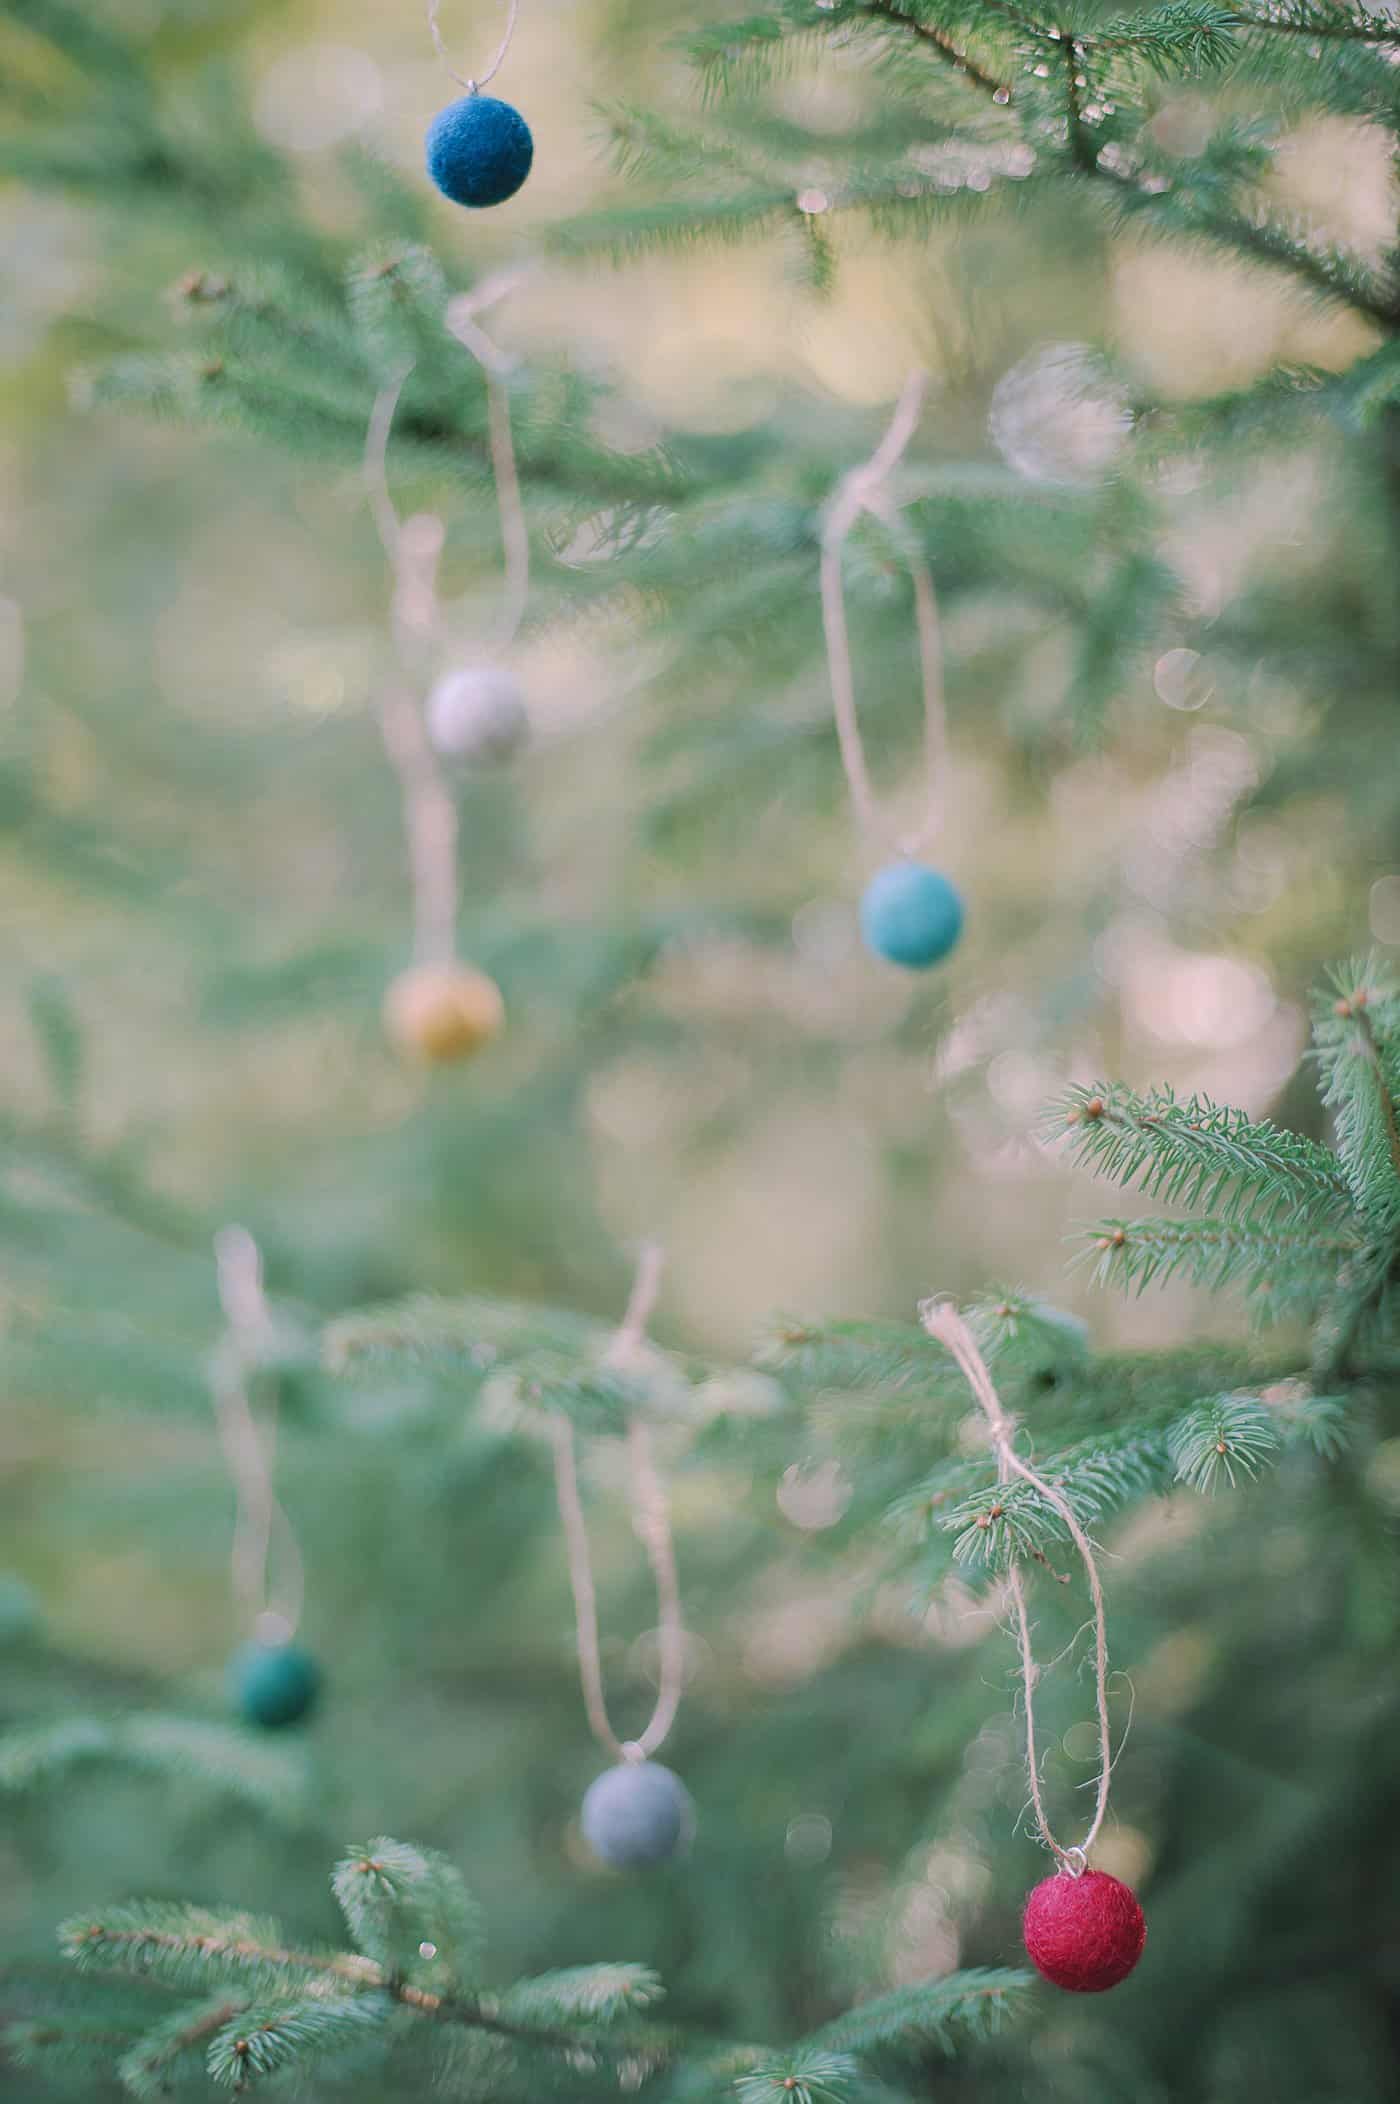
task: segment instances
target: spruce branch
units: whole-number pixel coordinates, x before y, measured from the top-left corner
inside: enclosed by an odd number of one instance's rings
[[[180,2064],[193,2054],[202,2054],[214,2037],[239,2016],[246,2004],[237,1998],[220,1994],[204,2004],[178,2009],[150,2028],[117,2062],[117,2074],[125,2089],[142,2104],[166,2094],[182,2070]]]
[[[1342,966],[1333,976],[1335,999],[1321,994],[1314,1005],[1314,1034],[1317,1057],[1324,1079],[1324,1101],[1335,1113],[1338,1150],[1359,1210],[1380,1233],[1400,1235],[1400,1123],[1395,1102],[1400,1091],[1400,995],[1389,977],[1366,963]]]
[[[1106,1219],[1085,1230],[1087,1244],[1075,1261],[1091,1266],[1095,1284],[1115,1284],[1138,1293],[1179,1275],[1214,1292],[1239,1283],[1277,1312],[1286,1306],[1320,1304],[1335,1281],[1338,1269],[1359,1247],[1354,1235],[1321,1234],[1310,1228],[1261,1228],[1208,1218],[1201,1220],[1143,1219]]]
[[[60,1929],[60,1948],[82,1971],[124,1974],[182,1989],[233,1986],[264,1999],[271,2014],[358,2002],[368,2013],[345,2022],[365,2027],[392,2004],[444,2024],[478,2029],[525,2046],[572,2052],[580,2042],[576,2028],[569,2028],[569,1994],[563,1985],[554,1999],[555,2021],[540,2020],[550,2000],[547,1990],[525,1991],[519,2013],[508,2013],[501,1998],[443,1993],[421,1986],[361,1954],[295,1948],[284,1942],[275,1923],[188,1906],[154,1902],[113,1907],[99,1916],[76,1917]],[[607,1993],[621,2007],[645,2008],[661,1991],[646,1967],[612,1968],[608,1993],[595,1983],[587,2017],[593,2028],[610,2020]],[[246,2027],[241,2020],[228,2032],[227,2051],[245,2062],[244,2077],[261,2071],[254,2057],[233,2052]],[[296,2025],[265,2050],[285,2058],[289,2040],[307,2035]],[[654,2038],[638,2042],[654,2049]]]
[[[734,2079],[733,2089],[742,2104],[844,2104],[858,2093],[853,2087],[861,2072],[852,2056],[801,2047],[766,2060]]]
[[[1235,1489],[1240,1478],[1252,1479],[1278,1452],[1282,1444],[1280,1433],[1266,1406],[1254,1396],[1226,1395],[1197,1402],[1168,1430],[1167,1445],[1178,1479],[1206,1493],[1217,1488],[1222,1480]]]
[[[576,2023],[604,2027],[650,2007],[665,1996],[661,1981],[649,1967],[633,1963],[570,1967],[518,1981],[495,1998],[495,2010],[502,2020],[527,2025]]]
[[[1231,20],[1240,29],[1319,40],[1340,40],[1358,44],[1400,47],[1400,20],[1339,4],[1310,4],[1310,0],[1279,0],[1279,4],[1263,12],[1255,10],[1228,10]]]
[[[1274,269],[1286,272],[1316,296],[1349,307],[1390,334],[1400,325],[1400,297],[1358,266],[1353,256],[1334,247],[1321,248],[1291,234],[1270,220],[1234,210],[1214,198],[1198,197],[1168,178],[1146,179],[1140,170],[1099,155],[1084,169],[1112,186],[1126,213],[1158,221],[1162,227]]]
[[[269,2077],[315,2054],[331,2053],[362,2042],[382,2029],[385,2010],[380,1998],[362,1995],[308,1996],[295,2000],[276,2002],[238,2012],[216,2032],[209,2045],[206,2062],[210,2078],[220,2086],[242,2093],[256,2080]]]
[[[1087,76],[1081,73],[1081,67],[1085,62],[1081,48],[1073,35],[1065,32],[1062,42],[1062,60],[1065,82],[1067,142],[1071,163],[1080,173],[1095,174],[1099,155],[1084,121],[1082,91],[1087,84]]]
[[[949,2055],[966,2043],[981,2042],[996,2036],[1007,2020],[1021,2010],[1032,1987],[1032,1975],[1016,1969],[967,1969],[941,1979],[899,1989],[868,2000],[815,2032],[806,2043],[812,2048],[877,2060],[885,2055],[906,2059],[936,2052]]]
[[[381,1837],[350,1851],[333,1872],[332,1887],[356,1947],[397,1979],[412,1979],[424,1974],[459,1987],[475,1978],[485,1938],[481,1913],[455,1866],[444,1855]]]
[[[1076,1161],[1124,1186],[1135,1186],[1154,1197],[1189,1207],[1203,1206],[1225,1225],[1260,1229],[1281,1221],[1305,1221],[1319,1229],[1347,1225],[1352,1219],[1352,1199],[1346,1176],[1331,1151],[1302,1136],[1196,1095],[1180,1102],[1170,1088],[1139,1094],[1126,1088],[1102,1084],[1074,1088],[1051,1109],[1049,1132],[1067,1140]]]
[[[1012,89],[1006,80],[984,70],[952,36],[937,26],[898,6],[895,0],[858,0],[857,12],[872,20],[888,23],[918,38],[952,68],[953,72],[990,96],[1000,106],[1012,101]]]
[[[1073,33],[1086,49],[1139,62],[1164,81],[1184,73],[1198,74],[1227,64],[1238,52],[1238,11],[1210,0],[1179,0],[1174,4]]]

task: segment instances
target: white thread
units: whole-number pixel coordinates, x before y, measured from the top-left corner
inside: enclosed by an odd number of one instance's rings
[[[862,512],[869,512],[893,528],[898,515],[887,485],[917,429],[927,377],[916,369],[907,380],[886,433],[869,461],[849,471],[836,488],[823,530],[819,573],[825,645],[841,761],[858,822],[868,836],[876,830],[877,812],[860,730],[842,577],[843,548]],[[915,833],[899,843],[902,852],[912,855],[936,833],[941,823],[943,785],[948,744],[943,680],[941,627],[932,573],[918,551],[906,548],[904,555],[913,593],[925,733],[926,816]]]
[[[1031,1485],[1061,1516],[1084,1565],[1093,1605],[1096,1704],[1100,1763],[1093,1817],[1082,1844],[1067,1848],[1057,1841],[1050,1827],[1044,1805],[1036,1742],[1034,1691],[1039,1671],[1035,1662],[1021,1564],[1013,1559],[1006,1574],[1016,1616],[1026,1717],[1026,1749],[1032,1804],[1041,1836],[1064,1870],[1081,1876],[1107,1812],[1113,1761],[1108,1703],[1108,1664],[1105,1602],[1092,1544],[1065,1496],[1037,1474],[1014,1452],[1015,1424],[1004,1409],[970,1329],[952,1302],[928,1301],[919,1310],[925,1330],[952,1353],[987,1421],[998,1460],[998,1480],[1005,1483],[1013,1474]]]
[[[494,647],[505,649],[518,633],[528,600],[530,561],[528,526],[523,506],[513,440],[507,379],[514,362],[479,326],[476,317],[518,287],[529,274],[522,268],[492,274],[471,291],[455,297],[446,308],[446,328],[481,365],[487,388],[490,444],[504,562],[504,605]]]
[[[399,781],[414,900],[414,952],[417,963],[450,963],[455,956],[458,883],[456,806],[443,778],[412,688],[418,645],[439,633],[435,571],[443,540],[441,522],[425,514],[401,523],[390,495],[387,478],[387,447],[397,404],[412,367],[408,366],[377,395],[368,424],[364,461],[366,496],[394,576],[393,623],[401,677],[380,687],[376,704],[382,743]]]
[[[620,1740],[610,1722],[602,1676],[596,1593],[586,1523],[579,1494],[573,1425],[565,1413],[555,1412],[551,1421],[557,1502],[566,1545],[570,1584],[575,1607],[576,1638],[585,1711],[595,1736],[618,1760],[637,1763],[659,1750],[675,1721],[683,1688],[685,1651],[678,1578],[665,1491],[652,1455],[650,1428],[639,1415],[629,1421],[628,1436],[634,1527],[644,1546],[654,1577],[658,1603],[659,1686],[649,1724],[636,1739]],[[660,1285],[663,1257],[659,1246],[648,1243],[641,1252],[627,1310],[605,1361],[622,1371],[640,1353]]]
[[[214,1239],[218,1289],[232,1347],[228,1362],[217,1367],[211,1384],[216,1424],[236,1495],[237,1509],[232,1556],[233,1589],[247,1618],[254,1628],[274,1620],[285,1642],[296,1632],[304,1602],[304,1565],[290,1520],[275,1495],[273,1470],[276,1441],[276,1394],[267,1409],[264,1430],[259,1428],[247,1393],[246,1369],[259,1363],[274,1330],[263,1286],[261,1257],[253,1237],[239,1226],[221,1229]],[[281,1597],[274,1601],[268,1582],[274,1539]]]
[[[502,40],[493,59],[485,70],[474,76],[463,77],[452,66],[441,32],[439,19],[442,0],[428,0],[427,15],[428,27],[439,58],[450,76],[470,94],[475,94],[490,83],[504,62],[517,28],[520,0],[508,0],[507,26]]]

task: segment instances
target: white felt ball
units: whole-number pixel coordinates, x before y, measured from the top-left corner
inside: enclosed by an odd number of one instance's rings
[[[430,740],[440,755],[482,766],[502,765],[515,757],[529,739],[529,719],[518,681],[510,670],[497,664],[481,663],[458,667],[440,677],[428,696],[426,718]]]

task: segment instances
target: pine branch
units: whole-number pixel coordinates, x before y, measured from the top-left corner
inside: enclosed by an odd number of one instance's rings
[[[635,1963],[571,1967],[518,1981],[496,1998],[496,2011],[503,2020],[525,2025],[577,2023],[609,2027],[624,2016],[647,2009],[664,1996],[663,1984],[650,1968]]]
[[[1275,1458],[1282,1444],[1280,1433],[1267,1408],[1255,1396],[1231,1395],[1211,1398],[1195,1404],[1168,1431],[1167,1444],[1178,1479],[1208,1493],[1218,1487],[1222,1480],[1235,1489],[1240,1478],[1252,1479],[1265,1463]]]
[[[1324,1101],[1334,1113],[1338,1151],[1357,1207],[1373,1231],[1390,1239],[1400,1236],[1400,1124],[1395,1103],[1400,1092],[1400,996],[1390,978],[1363,961],[1343,967],[1334,975],[1335,999],[1321,994],[1314,1003],[1314,1042],[1323,1078]]]
[[[448,2026],[469,2028],[526,2048],[571,2053],[604,2030],[617,2052],[669,2053],[673,2047],[662,2033],[617,2035],[619,2019],[652,2006],[663,1990],[650,1969],[635,1965],[587,1966],[520,1982],[499,1996],[461,1992],[463,1977],[474,1972],[482,1938],[479,1917],[456,1869],[442,1856],[383,1837],[337,1864],[332,1884],[361,1952],[305,1950],[286,1944],[274,1922],[178,1904],[139,1902],[68,1922],[60,1932],[60,1948],[83,1972],[122,1973],[185,1990],[213,1991],[235,2005],[210,2043],[209,2066],[216,2079],[240,2088],[321,2046],[331,2051],[369,2035],[395,2006]],[[155,2062],[179,2049],[171,2026],[144,2045]],[[189,2023],[203,2023],[208,2011],[187,2012]],[[250,1996],[264,2005],[249,2013]]]
[[[1325,300],[1348,306],[1389,333],[1400,325],[1400,297],[1383,289],[1346,254],[1335,250],[1322,254],[1272,223],[1194,199],[1169,180],[1150,182],[1123,165],[1111,165],[1108,157],[1100,152],[1085,170],[1111,185],[1130,213],[1166,221],[1174,218],[1178,231],[1245,258],[1285,272]]]
[[[1082,45],[1095,53],[1109,53],[1139,60],[1159,78],[1170,79],[1183,73],[1197,74],[1228,63],[1237,53],[1238,43],[1233,31],[1241,24],[1235,9],[1206,0],[1181,0],[1179,4],[1108,23],[1101,27],[1074,33]]]
[[[1362,13],[1342,5],[1309,5],[1306,0],[1281,0],[1281,4],[1269,13],[1230,10],[1232,22],[1242,29],[1322,40],[1341,40],[1362,44],[1400,47],[1400,22],[1391,17]]]
[[[1067,33],[1063,39],[1061,55],[1065,78],[1067,142],[1071,164],[1082,173],[1094,174],[1097,166],[1097,151],[1085,125],[1081,97],[1082,76],[1080,70],[1083,61],[1080,48],[1074,36]]]
[[[210,2041],[206,2062],[210,2078],[220,2086],[242,2092],[255,2080],[270,2077],[314,2054],[331,2053],[362,2042],[382,2029],[387,1999],[364,1995],[314,1996],[243,2010],[223,2026]]]
[[[861,2093],[853,2087],[861,2075],[857,2062],[852,2057],[800,2046],[787,2053],[771,2057],[736,2077],[732,2088],[742,2104],[846,2104]]]
[[[1068,1139],[1076,1161],[1124,1186],[1135,1186],[1152,1196],[1189,1207],[1203,1206],[1225,1225],[1262,1229],[1280,1221],[1305,1221],[1319,1230],[1353,1224],[1352,1194],[1342,1166],[1328,1150],[1305,1138],[1195,1095],[1181,1103],[1169,1088],[1140,1095],[1121,1087],[1098,1085],[1071,1090],[1050,1113],[1050,1131]]]
[[[125,2089],[142,2104],[167,2094],[181,2071],[180,2063],[193,2054],[201,2054],[216,2034],[238,2017],[245,2004],[224,1994],[200,2006],[180,2008],[152,2027],[117,2062],[117,2073]]]
[[[87,1762],[110,1761],[242,1799],[267,1815],[291,1821],[305,1811],[306,1764],[297,1749],[266,1744],[251,1734],[216,1722],[152,1713],[137,1713],[111,1720],[78,1716],[52,1724],[26,1726],[0,1736],[0,1792],[33,1789]]]
[[[1091,1264],[1095,1284],[1114,1284],[1139,1293],[1181,1275],[1193,1285],[1217,1291],[1238,1283],[1269,1302],[1276,1313],[1287,1305],[1320,1303],[1334,1283],[1339,1269],[1360,1247],[1353,1236],[1319,1234],[1311,1229],[1256,1228],[1212,1219],[1184,1221],[1107,1219],[1086,1230],[1088,1245],[1076,1261]]]
[[[1008,2018],[1020,2009],[1032,1987],[1032,1975],[1018,1970],[967,1970],[924,1984],[899,1989],[866,2002],[821,2028],[806,2043],[810,2048],[858,2056],[918,2057],[933,2051],[950,2054],[963,2044],[994,2037]]]
[[[414,1979],[423,1975],[461,1987],[475,1978],[486,1935],[481,1913],[455,1866],[445,1856],[381,1837],[351,1851],[333,1872],[332,1887],[356,1947],[396,1979]]]
[[[858,0],[857,12],[871,19],[886,22],[905,30],[925,43],[951,66],[952,70],[989,95],[1001,106],[1012,101],[1012,89],[1006,81],[985,71],[947,32],[896,5],[894,0]]]

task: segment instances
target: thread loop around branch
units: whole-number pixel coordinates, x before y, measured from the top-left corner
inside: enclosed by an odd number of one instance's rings
[[[1045,1809],[1037,1743],[1034,1696],[1040,1670],[1035,1662],[1021,1561],[1012,1560],[1007,1575],[1017,1629],[1026,1724],[1026,1752],[1032,1807],[1040,1835],[1062,1870],[1075,1877],[1082,1875],[1107,1813],[1113,1761],[1108,1700],[1108,1665],[1106,1611],[1102,1585],[1092,1543],[1065,1495],[1028,1466],[1015,1451],[1015,1422],[1005,1410],[971,1330],[952,1300],[932,1300],[923,1303],[919,1312],[926,1332],[950,1351],[987,1421],[1002,1483],[1015,1476],[1035,1489],[1061,1517],[1084,1567],[1093,1606],[1095,1686],[1099,1765],[1094,1811],[1082,1843],[1067,1848],[1054,1835]]]

